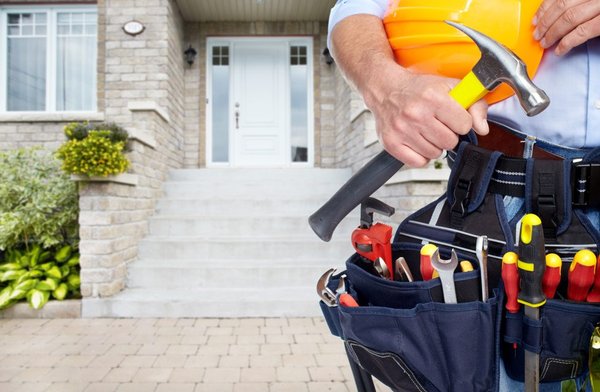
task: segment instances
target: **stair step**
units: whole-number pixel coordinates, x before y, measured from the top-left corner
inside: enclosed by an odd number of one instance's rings
[[[203,235],[241,237],[239,236],[266,237],[280,237],[287,234],[291,238],[301,236],[312,237],[317,240],[316,236],[310,227],[306,216],[287,216],[271,217],[249,216],[209,216],[175,215],[159,214],[150,220],[149,234],[159,236],[199,236]],[[339,233],[351,233],[358,225],[359,217],[351,217],[343,220],[335,230]]]
[[[112,297],[99,299],[95,298],[83,298],[82,317],[161,317],[170,318],[193,317],[313,317],[321,315],[319,300],[314,287],[302,287],[268,288],[257,289],[242,289],[238,288],[216,289],[178,289],[130,288]]]
[[[339,259],[339,256],[354,251],[349,240],[341,241],[335,240],[325,243],[315,238],[308,239],[270,238],[240,238],[236,239],[196,237],[167,237],[149,236],[140,242],[139,257],[142,259],[152,257],[159,257],[168,260],[176,260],[180,258],[206,257],[208,261],[213,258],[223,258],[227,259],[248,258],[249,254],[271,259],[295,257],[300,258],[316,258],[321,259],[326,258]]]
[[[307,262],[302,260],[286,261],[275,260],[270,262],[249,260],[245,262],[226,260],[214,260],[209,263],[202,261],[183,265],[180,260],[176,265],[168,265],[155,263],[151,264],[144,260],[133,262],[129,267],[128,280],[127,286],[133,288],[151,287],[156,288],[245,288],[258,289],[262,287],[282,288],[298,286],[310,287],[315,286],[320,276],[328,269],[332,267],[342,270],[344,260],[338,260],[334,265],[331,261],[321,260],[317,263],[312,261]]]
[[[225,181],[238,184],[257,183],[263,183],[267,181],[270,183],[285,182],[292,183],[326,183],[330,182],[343,183],[351,176],[351,169],[331,169],[309,168],[212,168],[208,169],[182,169],[172,170],[169,174],[169,181],[203,181],[201,182],[214,181],[221,184]]]

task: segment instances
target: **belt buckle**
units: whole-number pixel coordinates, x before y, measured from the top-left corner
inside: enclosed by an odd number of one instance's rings
[[[573,206],[579,207],[600,208],[600,163],[582,163],[581,159],[573,160],[572,183],[573,192],[572,197],[572,202]]]

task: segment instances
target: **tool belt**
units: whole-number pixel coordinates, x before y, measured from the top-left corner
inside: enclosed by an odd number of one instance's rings
[[[524,381],[524,348],[540,354],[540,381],[544,383],[576,378],[587,371],[589,341],[596,323],[600,321],[600,305],[566,300],[566,278],[573,255],[580,249],[589,249],[597,254],[600,235],[585,214],[586,210],[600,206],[600,197],[593,197],[600,184],[599,159],[594,157],[576,162],[555,159],[517,158],[483,148],[469,142],[462,142],[450,156],[451,172],[446,193],[432,203],[412,214],[401,223],[392,241],[392,259],[404,257],[414,277],[414,282],[388,280],[381,277],[370,260],[354,253],[346,262],[346,270],[329,279],[328,287],[334,292],[341,276],[345,276],[346,289],[358,302],[358,307],[320,305],[332,334],[342,338],[350,355],[361,367],[396,391],[497,391],[501,360],[511,379]],[[518,313],[508,313],[504,307],[505,297],[501,276],[502,256],[506,251],[515,251],[516,224],[526,212],[538,214],[542,221],[547,252],[559,253],[563,260],[562,279],[555,297],[540,308],[540,321],[533,321],[523,316],[523,305]],[[443,258],[449,258],[453,248],[460,259],[470,261],[476,270],[454,273],[457,304],[445,303],[440,279],[422,280],[420,272],[420,248],[427,242],[437,246]],[[480,273],[475,251],[477,236],[488,236],[488,300],[482,301]],[[524,208],[509,222],[504,204],[505,196],[524,198]]]

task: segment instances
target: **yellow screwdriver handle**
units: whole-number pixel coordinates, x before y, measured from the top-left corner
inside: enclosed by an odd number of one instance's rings
[[[490,92],[488,91],[471,70],[450,92],[450,96],[456,100],[463,108],[467,109],[484,96]]]

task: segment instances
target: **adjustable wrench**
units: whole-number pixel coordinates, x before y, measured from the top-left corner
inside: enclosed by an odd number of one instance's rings
[[[457,301],[454,279],[454,272],[458,264],[458,258],[453,248],[451,252],[451,258],[447,260],[440,259],[439,253],[439,249],[436,249],[431,258],[432,265],[438,272],[442,285],[444,300],[445,303],[450,303],[455,304]]]

